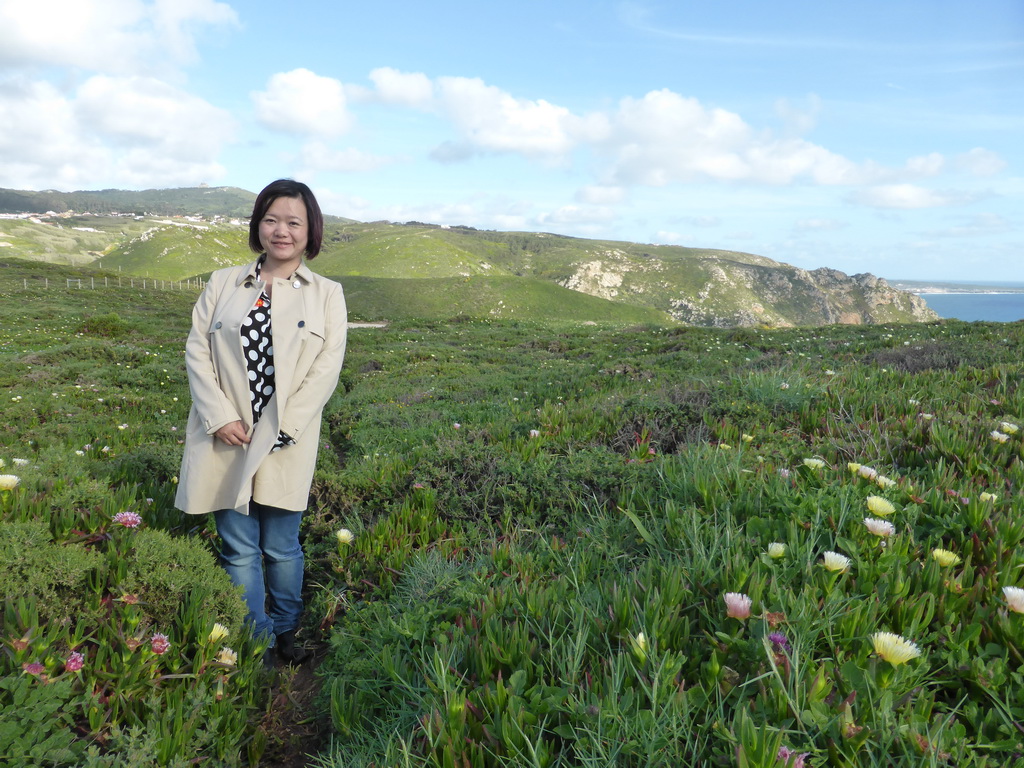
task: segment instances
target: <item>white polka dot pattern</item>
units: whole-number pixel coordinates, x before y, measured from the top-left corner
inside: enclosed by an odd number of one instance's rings
[[[272,396],[275,388],[270,297],[263,291],[243,323],[241,330],[241,339],[247,365],[253,420],[255,426]],[[288,445],[295,445],[295,440],[281,431],[271,451],[273,453]],[[257,264],[256,279],[259,280],[261,264]]]

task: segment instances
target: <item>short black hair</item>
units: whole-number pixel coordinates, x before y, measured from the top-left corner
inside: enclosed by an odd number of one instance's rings
[[[308,237],[305,253],[306,258],[311,260],[319,254],[322,245],[324,224],[322,212],[316,199],[310,188],[306,184],[290,179],[280,179],[270,183],[260,192],[255,201],[249,224],[249,247],[255,253],[263,253],[259,235],[259,224],[275,200],[281,197],[298,198],[302,200],[307,211]]]

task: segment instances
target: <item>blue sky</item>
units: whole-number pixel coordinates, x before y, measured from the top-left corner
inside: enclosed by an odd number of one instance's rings
[[[0,0],[0,187],[60,190],[230,185],[256,191],[273,178],[290,176],[310,183],[328,213],[364,220],[417,221],[747,251],[808,269],[824,267],[891,278],[1024,281],[1024,4],[1019,1],[730,2],[563,0],[392,2],[218,0]]]

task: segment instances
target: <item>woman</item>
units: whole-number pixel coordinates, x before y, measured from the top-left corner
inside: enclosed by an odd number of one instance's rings
[[[222,544],[221,561],[234,583],[242,586],[255,634],[267,636],[281,659],[296,664],[310,656],[294,643],[302,608],[303,555],[299,539],[299,525],[307,504],[316,459],[322,410],[337,386],[346,346],[347,316],[342,286],[310,271],[303,258],[311,260],[320,252],[324,221],[316,198],[306,184],[280,179],[267,186],[256,199],[249,227],[249,247],[260,256],[252,264],[215,271],[195,306],[185,352],[192,402],[175,505],[188,514],[214,513]]]

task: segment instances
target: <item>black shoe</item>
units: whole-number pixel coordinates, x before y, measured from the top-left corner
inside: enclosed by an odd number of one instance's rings
[[[262,663],[264,670],[269,672],[275,670],[277,666],[277,659],[274,647],[269,647],[264,652],[262,660]]]
[[[277,635],[277,642],[276,649],[278,657],[284,662],[291,665],[299,665],[309,660],[313,656],[312,652],[295,644],[295,630],[288,630]]]

